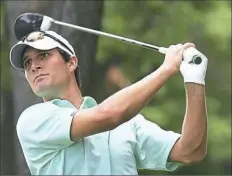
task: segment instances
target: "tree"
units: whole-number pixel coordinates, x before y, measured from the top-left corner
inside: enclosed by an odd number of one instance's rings
[[[101,19],[103,11],[103,1],[73,1],[69,0],[63,1],[41,1],[38,0],[34,1],[6,1],[8,28],[10,42],[10,46],[16,43],[16,39],[13,32],[13,25],[15,20],[17,16],[25,12],[33,12],[40,13],[45,15],[50,16],[55,19],[92,28],[99,30],[101,25]],[[13,112],[14,112],[12,121],[13,125],[14,137],[15,165],[14,172],[7,174],[29,174],[29,171],[26,165],[25,161],[17,136],[16,137],[15,125],[19,116],[25,108],[31,105],[36,103],[41,102],[41,99],[36,97],[32,92],[24,77],[23,73],[20,73],[14,69],[12,69],[12,77],[13,81],[12,90],[14,106],[13,107]],[[51,30],[55,31],[67,38],[74,47],[81,67],[81,74],[82,88],[84,93],[89,83],[90,78],[89,77],[92,68],[94,64],[96,49],[97,40],[97,36],[86,34],[79,32],[64,27],[58,26],[52,26]]]

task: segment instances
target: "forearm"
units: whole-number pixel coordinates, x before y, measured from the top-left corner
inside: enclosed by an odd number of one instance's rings
[[[162,67],[159,67],[156,71],[147,76],[138,82],[127,87],[114,94],[101,103],[100,106],[105,109],[117,120],[118,124],[118,125],[124,122],[129,120],[142,110],[150,101],[155,93],[161,88],[168,79],[170,76],[170,72],[169,70]]]
[[[191,153],[196,152],[200,154],[202,152],[206,152],[207,142],[207,112],[205,96],[205,86],[197,84],[191,83],[187,83],[186,86],[186,112],[183,124],[182,131],[181,143],[183,148],[186,150],[186,153]]]

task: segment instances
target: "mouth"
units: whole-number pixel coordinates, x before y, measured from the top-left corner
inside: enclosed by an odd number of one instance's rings
[[[34,84],[36,80],[41,77],[49,75],[47,74],[41,74],[37,76],[36,76],[34,80]]]

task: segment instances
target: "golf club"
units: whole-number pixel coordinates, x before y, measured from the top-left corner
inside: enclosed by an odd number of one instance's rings
[[[160,47],[142,42],[123,37],[112,34],[91,29],[59,21],[56,20],[52,18],[41,14],[35,13],[23,13],[17,17],[15,22],[14,25],[14,30],[16,38],[19,40],[24,36],[34,31],[48,31],[53,23],[55,24],[64,26],[76,29],[80,31],[89,33],[97,35],[104,36],[122,41],[136,45],[156,51],[165,54],[167,53],[168,48],[162,47]],[[192,48],[185,49],[191,51],[191,53],[194,53],[190,62],[189,60],[190,63],[199,64],[202,62],[201,53],[197,50],[196,49],[191,47]]]

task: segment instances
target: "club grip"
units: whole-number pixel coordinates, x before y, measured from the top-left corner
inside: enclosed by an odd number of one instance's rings
[[[163,54],[166,54],[168,50],[168,48],[163,47],[159,47],[159,52]]]
[[[185,49],[185,51],[183,53],[183,59],[189,63],[192,63],[197,65],[201,64],[202,60],[202,56],[203,57],[205,56],[195,48],[193,47],[192,47]]]
[[[192,63],[197,64],[197,65],[201,64],[202,60],[201,56],[197,55],[194,55],[191,61],[189,62]]]
[[[183,55],[184,55],[183,61],[184,60],[190,61],[189,62],[189,63],[200,64],[202,61],[201,53],[196,49],[192,47],[188,48],[184,51]],[[166,54],[168,50],[168,48],[163,47],[159,47],[159,52],[163,54]]]

